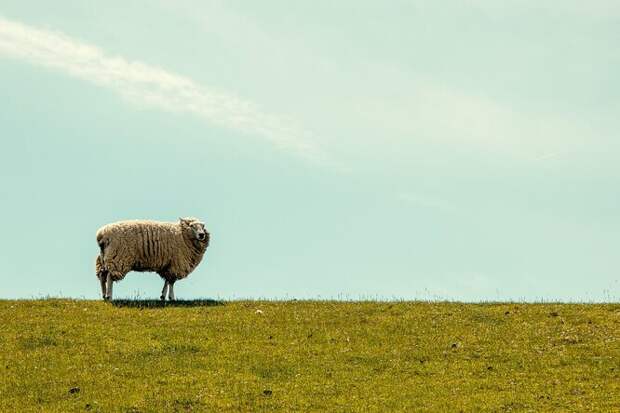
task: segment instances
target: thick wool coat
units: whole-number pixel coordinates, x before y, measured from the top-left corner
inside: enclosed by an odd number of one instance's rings
[[[202,240],[198,240],[189,226],[180,222],[174,223],[152,221],[136,220],[117,222],[103,226],[97,231],[96,238],[101,250],[100,254],[96,260],[96,267],[97,275],[100,279],[109,273],[114,281],[122,280],[129,271],[150,271],[158,273],[164,279],[172,282],[187,277],[200,263],[209,244],[209,234]]]

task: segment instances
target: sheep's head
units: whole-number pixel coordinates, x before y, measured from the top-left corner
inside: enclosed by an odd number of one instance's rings
[[[205,224],[199,220],[195,218],[179,218],[180,225],[191,232],[192,237],[198,240],[198,241],[208,243],[209,239],[209,234],[205,228]]]

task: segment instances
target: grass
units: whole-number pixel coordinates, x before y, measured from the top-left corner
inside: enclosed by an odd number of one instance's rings
[[[221,302],[206,300],[164,304],[157,301],[117,301],[113,303],[51,299],[26,301],[0,301],[0,412],[81,412],[318,411],[436,411],[440,412],[477,411],[620,411],[620,304],[463,304],[459,303],[290,301],[284,302],[248,301]]]

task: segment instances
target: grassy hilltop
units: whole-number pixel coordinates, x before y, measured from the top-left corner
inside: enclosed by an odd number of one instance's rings
[[[0,301],[0,412],[52,411],[63,412],[322,411],[604,411],[620,411],[620,305],[536,304],[476,304],[397,302],[280,302],[244,301],[220,303],[211,301],[181,302],[163,307],[154,302],[115,302],[55,300]]]

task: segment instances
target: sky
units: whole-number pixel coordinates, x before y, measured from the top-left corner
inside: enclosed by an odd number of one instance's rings
[[[104,224],[125,219],[177,220],[182,215],[204,219],[213,239],[201,265],[175,288],[176,298],[395,299],[482,301],[620,301],[620,2],[614,1],[471,0],[467,1],[269,1],[149,0],[93,2],[66,0],[50,3],[20,0],[0,0],[0,278],[0,298],[72,297],[94,299],[101,295],[93,264],[98,251],[94,233]],[[115,297],[157,298],[163,284],[156,274],[131,273],[114,287]]]

